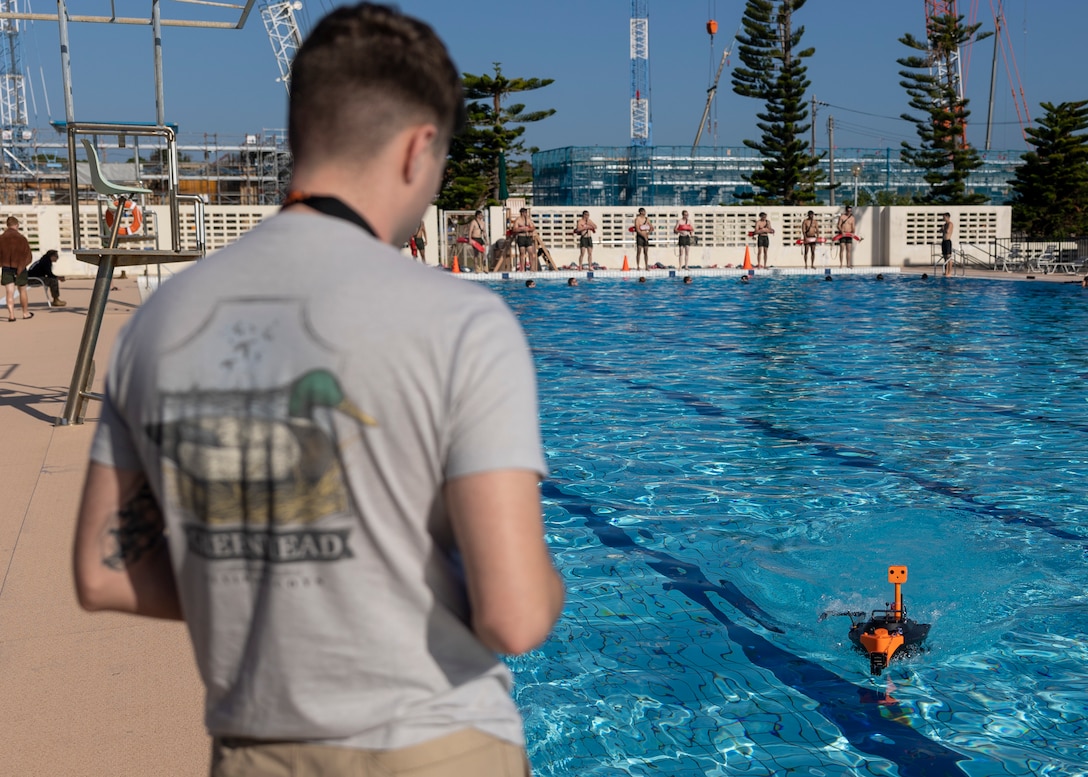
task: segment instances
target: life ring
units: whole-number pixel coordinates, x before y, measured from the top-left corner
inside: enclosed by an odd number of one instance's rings
[[[116,232],[120,236],[131,236],[141,231],[143,223],[142,216],[142,212],[139,206],[133,200],[127,200],[124,208],[128,223],[123,223],[127,220],[122,218],[122,223]],[[114,208],[107,208],[105,215],[105,222],[108,229],[112,232],[117,208],[116,205],[117,201],[114,199]]]

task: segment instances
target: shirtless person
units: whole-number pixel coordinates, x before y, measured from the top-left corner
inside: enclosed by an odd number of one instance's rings
[[[948,277],[952,274],[953,262],[953,250],[952,237],[955,226],[951,219],[951,214],[946,212],[942,214],[944,221],[942,228],[942,233],[941,252],[944,265],[944,276]]]
[[[772,228],[765,212],[760,212],[755,225],[754,231],[757,241],[756,267],[767,268],[769,244],[769,237],[775,230]]]
[[[532,253],[534,249],[534,241],[535,225],[530,216],[527,208],[521,208],[518,217],[514,222],[512,230],[518,251],[517,271],[532,269]]]
[[[592,258],[593,250],[593,234],[597,231],[597,226],[590,218],[589,211],[585,210],[582,214],[574,229],[574,233],[579,236],[579,249],[578,268],[583,270],[583,259],[587,260],[586,265],[588,269],[593,269],[593,262]]]
[[[851,205],[846,205],[844,213],[839,216],[837,224],[837,235],[838,239],[840,268],[842,268],[845,259],[846,267],[852,267],[852,249],[855,236],[856,224]]]
[[[425,222],[421,221],[412,239],[415,244],[420,260],[424,264],[426,264],[425,252],[427,232],[426,234]]]
[[[693,227],[687,210],[683,210],[680,218],[675,227],[674,231],[678,236],[679,258],[681,269],[688,269],[689,253],[693,235]]]
[[[473,221],[470,223],[468,235],[470,248],[473,252],[473,271],[487,271],[486,249],[487,240],[482,211],[476,209]]]
[[[652,224],[649,220],[645,208],[640,208],[634,222],[634,226],[636,241],[636,271],[639,267],[639,257],[641,256],[645,263],[645,270],[649,269],[648,255],[649,241],[649,236],[655,230]]]
[[[816,248],[820,235],[820,228],[819,223],[815,216],[814,211],[810,210],[807,214],[807,218],[801,224],[802,235],[803,257],[804,267],[808,269],[810,257],[812,262],[811,267],[815,270],[816,252]]]

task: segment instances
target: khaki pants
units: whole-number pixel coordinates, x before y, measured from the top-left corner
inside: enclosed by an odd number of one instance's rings
[[[422,744],[393,750],[359,750],[294,742],[264,742],[235,739],[213,740],[210,777],[530,777],[530,768],[524,750],[520,747],[473,729],[467,729]]]

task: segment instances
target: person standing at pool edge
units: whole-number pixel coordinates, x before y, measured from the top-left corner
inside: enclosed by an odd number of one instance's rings
[[[801,226],[802,234],[803,262],[807,270],[809,259],[811,259],[811,267],[815,270],[816,248],[820,235],[820,229],[818,221],[813,210],[807,212],[807,218],[803,221]]]
[[[116,343],[79,515],[74,552],[75,583],[81,606],[186,620],[206,692],[206,723],[213,739],[212,777],[283,774],[286,763],[312,774],[465,775],[525,776],[528,772],[520,715],[509,694],[510,674],[494,653],[521,653],[544,641],[562,607],[563,588],[544,543],[538,481],[546,470],[540,443],[533,364],[518,321],[495,294],[403,260],[398,252],[440,186],[450,136],[465,120],[459,72],[431,28],[386,6],[366,3],[337,9],[319,22],[293,59],[288,131],[294,164],[289,205],[214,257],[181,274],[142,305]],[[497,384],[508,390],[486,403],[474,401]],[[367,311],[368,327],[356,328],[359,309]],[[297,273],[298,256],[307,256],[307,273]]]
[[[487,239],[482,210],[475,210],[474,218],[470,224],[468,237],[470,246],[473,252],[473,272],[487,272],[487,266],[486,251]]]
[[[767,268],[768,264],[769,237],[774,231],[769,221],[765,212],[760,212],[753,231],[757,241],[756,266],[760,268]]]
[[[518,253],[517,269],[527,271],[533,269],[532,260],[532,250],[535,244],[534,237],[535,225],[530,216],[528,209],[524,207],[520,209],[518,218],[514,221],[512,229]]]
[[[674,231],[678,236],[679,264],[681,269],[688,269],[690,248],[694,229],[687,210],[683,210],[680,218],[675,227]]]
[[[649,236],[654,231],[654,227],[648,218],[645,208],[639,208],[634,223],[634,229],[636,240],[636,270],[639,270],[639,257],[641,256],[645,264],[645,270],[649,269],[648,253],[649,243]]]
[[[426,264],[425,250],[427,241],[427,234],[424,221],[421,219],[417,229],[411,238],[414,243],[422,263]]]
[[[578,268],[582,270],[585,259],[587,269],[593,269],[593,235],[597,229],[597,225],[592,221],[588,210],[584,210],[573,232],[579,237],[579,249]]]
[[[952,273],[953,261],[952,263],[953,251],[952,237],[955,226],[951,219],[951,214],[947,212],[942,214],[944,221],[942,227],[941,253],[944,266],[944,276],[949,277]]]
[[[840,269],[845,259],[846,267],[853,267],[852,252],[856,228],[856,222],[850,205],[846,205],[844,213],[839,216],[837,224],[837,232],[836,237],[839,244],[839,253]]]

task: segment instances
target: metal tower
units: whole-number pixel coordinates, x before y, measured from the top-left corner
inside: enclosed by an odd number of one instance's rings
[[[632,72],[631,105],[631,140],[633,146],[647,146],[652,144],[652,131],[649,99],[650,95],[648,41],[648,0],[632,0],[632,7],[630,25],[630,53]]]
[[[3,131],[3,141],[20,140],[22,132],[29,126],[26,104],[25,83],[23,74],[20,41],[20,32],[23,21],[12,18],[0,18],[0,35],[2,39],[0,57],[0,127]],[[0,13],[19,13],[19,0],[0,0]]]
[[[280,80],[284,85],[290,93],[290,75],[291,61],[303,41],[295,13],[303,7],[301,2],[295,0],[291,2],[263,2],[260,10],[280,71]]]
[[[925,0],[926,26],[927,40],[930,44],[930,61],[931,73],[938,78],[940,83],[952,85],[958,98],[962,101],[964,96],[962,72],[959,48],[948,51],[938,51],[934,45],[932,22],[937,18],[948,16],[958,17],[956,0]]]

